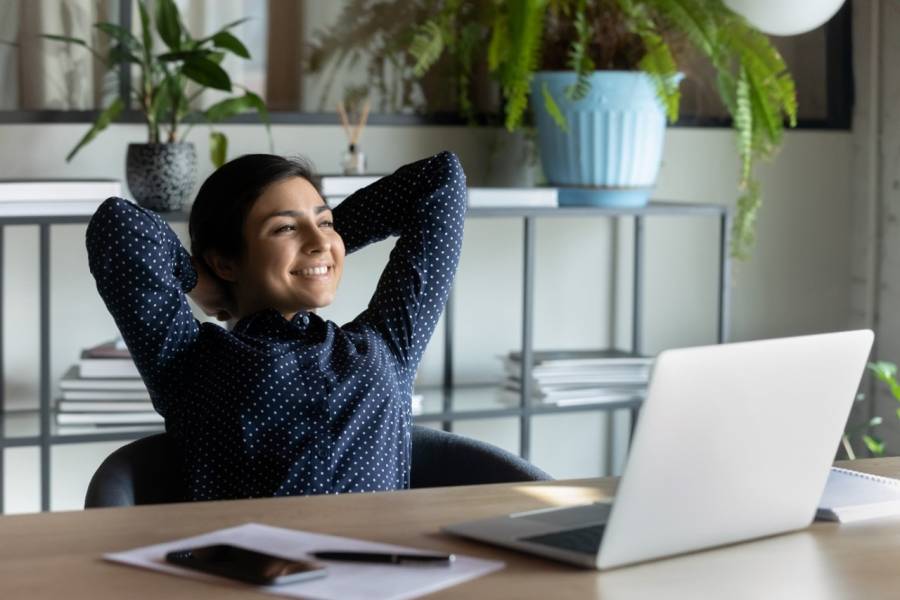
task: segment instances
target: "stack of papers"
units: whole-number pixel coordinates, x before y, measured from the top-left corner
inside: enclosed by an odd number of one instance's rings
[[[816,515],[817,519],[844,522],[849,522],[884,516],[900,515],[900,480],[868,474],[851,470],[833,467],[829,475]]]
[[[311,559],[309,553],[318,550],[360,551],[406,553],[428,552],[423,550],[274,527],[253,523],[216,531],[207,534],[104,556],[107,560],[229,586],[257,589],[264,592],[296,598],[331,600],[395,600],[415,598],[503,569],[504,563],[457,555],[451,566],[392,565],[323,561],[329,571],[325,577],[296,583],[273,586],[254,586],[179,567],[165,561],[165,554],[170,551],[221,543],[239,546],[290,559]]]

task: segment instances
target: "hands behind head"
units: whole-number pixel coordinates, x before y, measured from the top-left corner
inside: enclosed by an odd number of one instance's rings
[[[198,276],[197,284],[188,294],[193,301],[201,308],[206,315],[212,316],[221,321],[227,321],[233,318],[235,311],[230,307],[229,294],[220,280],[214,276],[203,260],[192,256],[192,263]]]

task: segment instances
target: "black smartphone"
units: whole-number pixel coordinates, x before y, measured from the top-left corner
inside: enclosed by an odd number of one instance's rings
[[[178,550],[167,553],[165,558],[168,562],[207,573],[239,580],[245,582],[260,585],[274,585],[292,583],[326,576],[327,570],[323,564],[313,561],[288,559],[253,550],[227,544],[216,544],[207,546]]]

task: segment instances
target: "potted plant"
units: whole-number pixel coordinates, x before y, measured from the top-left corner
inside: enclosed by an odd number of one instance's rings
[[[108,51],[103,54],[83,40],[73,37],[45,34],[44,38],[83,46],[112,69],[138,67],[139,78],[130,91],[132,103],[140,110],[148,129],[148,142],[129,144],[126,163],[128,187],[138,203],[149,208],[162,211],[178,209],[193,190],[196,170],[196,154],[193,143],[183,141],[191,127],[182,133],[183,123],[190,117],[213,124],[244,111],[255,110],[266,125],[271,145],[270,125],[266,105],[259,96],[243,86],[232,83],[228,74],[220,65],[227,52],[247,60],[251,57],[244,44],[229,31],[247,19],[241,19],[204,38],[194,39],[185,27],[173,0],[155,0],[156,12],[152,20],[144,0],[138,0],[141,30],[140,38],[115,23],[99,22],[94,26],[109,38]],[[69,162],[81,149],[121,115],[125,107],[124,98],[118,97],[101,111],[93,125],[65,158]],[[204,90],[213,89],[232,93],[235,86],[244,92],[221,100],[204,111],[193,109],[192,104]],[[216,167],[224,163],[227,155],[227,139],[223,132],[210,129],[211,160]],[[154,27],[165,47],[155,51]]]
[[[746,257],[753,243],[755,218],[761,199],[753,168],[759,159],[771,156],[781,143],[784,121],[796,125],[795,86],[783,60],[766,37],[718,0],[445,0],[432,18],[418,26],[409,49],[415,60],[414,73],[421,76],[445,54],[457,59],[461,76],[472,72],[472,64],[483,59],[502,90],[505,124],[511,132],[522,127],[529,99],[533,109],[542,164],[550,184],[570,187],[560,198],[561,202],[584,203],[604,202],[633,205],[645,202],[659,170],[666,120],[675,121],[679,106],[679,47],[703,54],[715,68],[719,95],[733,119],[741,165],[737,209],[732,238],[732,255]]]

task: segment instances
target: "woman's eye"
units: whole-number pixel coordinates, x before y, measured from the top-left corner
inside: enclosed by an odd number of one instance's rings
[[[325,220],[319,223],[320,227],[326,227],[333,228],[333,221],[329,220]]]
[[[277,228],[274,232],[275,233],[277,234],[295,230],[297,228],[293,225],[289,224],[285,224]]]

